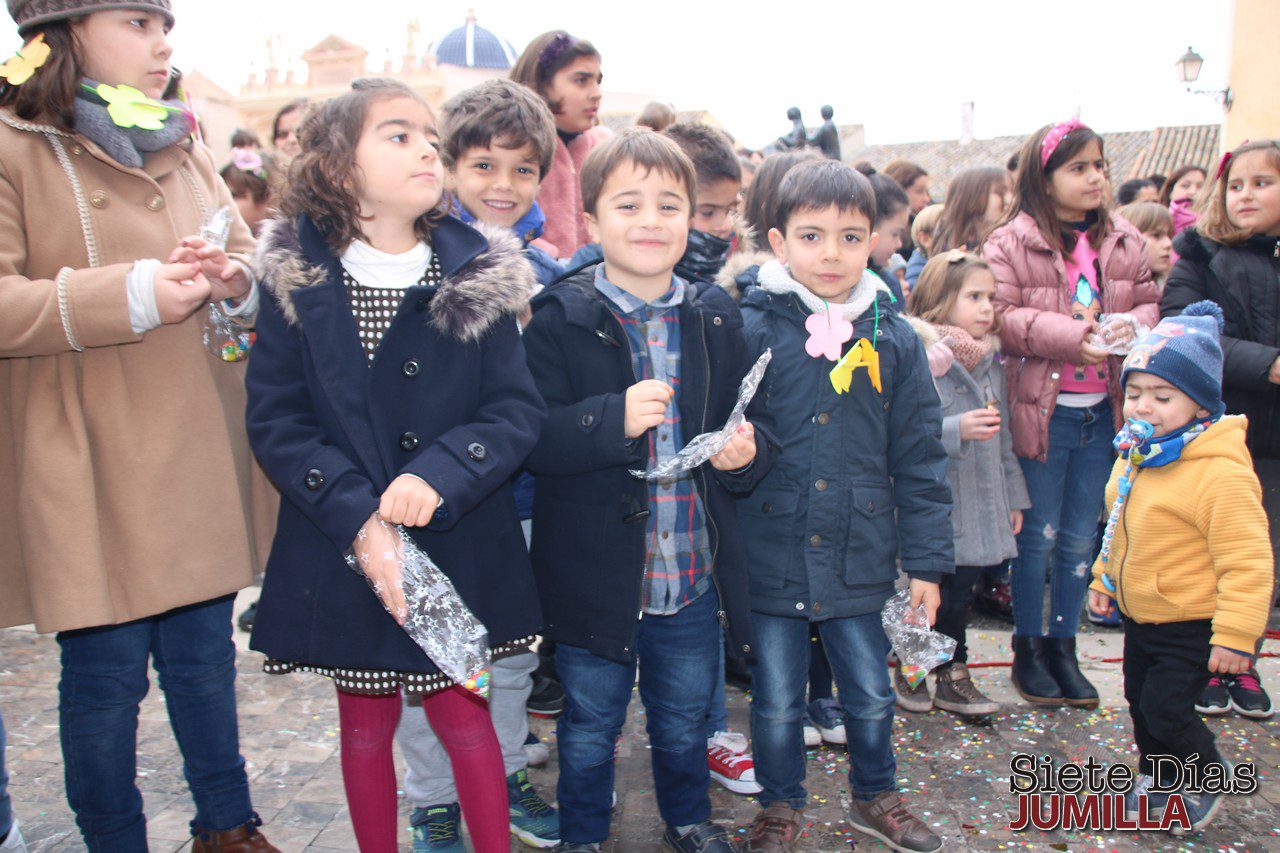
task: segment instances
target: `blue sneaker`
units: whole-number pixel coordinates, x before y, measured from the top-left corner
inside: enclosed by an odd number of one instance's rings
[[[1151,788],[1155,782],[1154,778],[1147,774],[1140,774],[1136,779],[1131,789],[1124,797],[1125,815],[1128,820],[1136,820],[1140,812],[1140,795],[1146,795],[1146,815],[1151,816],[1157,816],[1162,812],[1169,798],[1169,793],[1152,793]]]
[[[511,833],[525,845],[536,848],[553,848],[561,842],[558,813],[539,796],[529,781],[525,770],[521,770],[507,777]]]
[[[415,808],[411,816],[411,833],[413,841],[412,849],[413,853],[465,853],[461,831],[461,816],[459,803],[432,805],[424,808]]]
[[[1210,823],[1223,803],[1223,798],[1220,794],[1201,793],[1197,794],[1183,793],[1182,797],[1189,817],[1192,823],[1190,829],[1186,829],[1180,824],[1170,824],[1170,832],[1176,836],[1182,836],[1199,831]]]

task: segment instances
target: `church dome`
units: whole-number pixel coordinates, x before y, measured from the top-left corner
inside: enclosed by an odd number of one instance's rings
[[[432,46],[429,52],[435,57],[437,64],[476,68],[510,69],[518,56],[511,44],[491,31],[478,25],[474,13],[470,13],[464,25],[451,31]]]

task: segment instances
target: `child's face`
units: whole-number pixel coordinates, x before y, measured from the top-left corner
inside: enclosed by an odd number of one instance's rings
[[[1172,238],[1168,232],[1162,229],[1157,231],[1147,232],[1143,234],[1146,243],[1147,255],[1150,269],[1153,274],[1159,276],[1166,275],[1172,268]]]
[[[859,210],[842,211],[838,206],[832,205],[816,209],[804,208],[794,211],[785,227],[785,233],[775,228],[769,231],[770,246],[778,260],[789,267],[791,277],[815,295],[832,303],[844,303],[861,278],[877,239],[869,219]]]
[[[361,137],[355,151],[361,214],[394,222],[412,222],[439,204],[443,189],[443,167],[438,155],[435,122],[428,107],[413,97],[380,98],[370,104]]]
[[[1227,183],[1226,206],[1229,220],[1236,226],[1247,229],[1256,235],[1280,236],[1280,175],[1272,164],[1265,151],[1250,151],[1232,159]]]
[[[994,321],[994,298],[996,291],[996,281],[993,274],[987,269],[972,268],[965,277],[959,293],[947,317],[947,323],[963,330],[979,341],[988,335]]]
[[[600,243],[610,281],[627,290],[634,281],[652,284],[670,278],[673,269],[686,250],[691,211],[687,188],[678,176],[660,169],[646,170],[629,161],[621,164],[610,173],[604,182],[593,212],[584,213],[592,240]]]
[[[583,133],[594,126],[601,98],[601,61],[599,57],[580,57],[554,74],[547,88],[547,101],[561,105],[554,117],[557,128],[566,133]]]
[[[1152,425],[1155,437],[1167,435],[1185,426],[1195,420],[1208,417],[1209,413],[1183,392],[1172,386],[1167,380],[1152,374],[1136,372],[1129,375],[1125,388],[1123,414],[1126,419],[1136,418],[1146,421]]]
[[[921,175],[905,189],[909,200],[910,212],[913,214],[918,213],[931,203],[928,176]]]
[[[878,241],[870,256],[879,267],[885,266],[893,254],[897,252],[903,243],[903,236],[907,233],[909,212],[907,208],[904,208],[888,216],[876,224],[876,230],[879,236]]]
[[[1148,184],[1141,187],[1131,203],[1150,202],[1158,202],[1159,194],[1153,185]]]
[[[727,240],[731,237],[734,224],[738,216],[741,187],[741,183],[732,179],[727,178],[707,184],[699,184],[697,190],[697,203],[691,225],[693,229]]]
[[[1002,219],[1011,202],[1011,190],[1007,180],[992,184],[989,194],[987,206],[984,215],[984,222],[988,227],[993,226]]]
[[[243,193],[233,197],[239,211],[246,224],[255,235],[261,222],[270,215],[270,204],[265,201],[261,203],[257,202],[251,193]]]
[[[1107,188],[1106,165],[1097,141],[1090,141],[1078,151],[1065,163],[1053,171],[1049,177],[1048,193],[1060,219],[1067,221],[1081,221],[1091,211],[1099,208],[1104,200],[1104,192]]]
[[[306,112],[302,107],[289,111],[280,117],[275,138],[272,142],[277,153],[287,160],[297,156],[301,150],[297,135],[297,130]]]
[[[1206,178],[1206,174],[1197,170],[1192,170],[1178,179],[1170,193],[1170,201],[1177,201],[1187,198],[1194,198],[1200,191]]]
[[[540,179],[540,162],[534,145],[529,141],[519,148],[505,148],[495,143],[487,147],[473,147],[463,152],[457,158],[450,176],[453,189],[462,207],[478,220],[510,228],[528,213],[536,200]]]
[[[160,98],[168,84],[171,70],[170,61],[172,50],[167,38],[168,28],[164,18],[159,14],[130,9],[95,12],[71,25],[81,53],[82,65],[87,76],[99,82],[115,86],[128,85],[155,99]]]

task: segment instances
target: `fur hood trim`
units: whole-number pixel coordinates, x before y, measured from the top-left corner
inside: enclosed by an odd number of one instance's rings
[[[720,271],[715,277],[714,283],[729,293],[736,303],[741,300],[742,296],[736,278],[752,266],[760,266],[774,257],[772,253],[767,251],[759,252],[740,249],[730,256]]]
[[[438,332],[465,342],[477,341],[500,320],[514,316],[528,304],[537,283],[533,269],[525,257],[519,240],[508,230],[478,222],[472,225],[488,242],[488,246],[454,274],[445,278],[431,300],[427,314],[429,324]],[[329,274],[324,267],[310,262],[303,252],[295,221],[287,219],[275,219],[265,224],[255,250],[253,264],[255,274],[276,298],[288,323],[295,326],[299,319],[292,299],[296,291],[325,283]]]
[[[939,341],[940,337],[935,327],[930,323],[918,317],[904,313],[903,317],[912,329],[920,339],[926,351]]]

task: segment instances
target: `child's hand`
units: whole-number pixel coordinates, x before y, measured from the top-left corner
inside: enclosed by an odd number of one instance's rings
[[[1251,656],[1219,646],[1212,646],[1208,668],[1211,673],[1222,674],[1243,674],[1249,670],[1253,662]]]
[[[939,584],[922,580],[912,579],[910,583],[910,610],[916,610],[921,604],[925,605],[930,627],[936,623],[936,614],[941,602]]]
[[[398,624],[403,625],[407,614],[407,605],[404,594],[402,568],[402,543],[398,532],[391,526],[383,523],[376,512],[371,515],[357,535],[352,547],[360,570],[369,580],[382,603]]]
[[[209,280],[212,290],[210,301],[222,301],[228,299],[239,299],[247,294],[251,283],[244,268],[239,264],[229,260],[224,250],[197,237],[183,238],[180,244],[169,257],[169,263],[198,263],[204,276]]]
[[[1108,351],[1099,347],[1093,345],[1090,341],[1092,334],[1097,329],[1092,329],[1091,334],[1082,341],[1074,363],[1080,365],[1086,366],[1099,364],[1105,361],[1109,355]]]
[[[985,408],[969,410],[960,416],[960,436],[962,440],[977,441],[987,441],[998,435],[1001,423],[1000,412]]]
[[[1106,326],[1100,329],[1099,333],[1106,343],[1114,345],[1118,344],[1123,345],[1132,343],[1135,337],[1135,329],[1132,323],[1127,319],[1122,317],[1113,320]]]
[[[1273,363],[1269,372],[1269,381],[1274,384],[1280,384],[1280,356]]]
[[[1023,524],[1023,511],[1017,509],[1011,511],[1010,518],[1012,533],[1016,536],[1020,534]]]
[[[177,263],[158,266],[154,274],[153,288],[159,315],[163,324],[175,324],[184,321],[209,300],[211,291],[210,284],[200,272],[199,265],[191,263]]]
[[[731,438],[729,443],[722,450],[711,457],[709,461],[713,468],[723,471],[735,471],[744,468],[754,460],[757,448],[754,438],[754,426],[749,422],[745,422],[738,429]]]
[[[625,395],[624,434],[629,439],[637,438],[648,430],[661,424],[668,404],[674,393],[673,389],[666,383],[653,379],[641,381],[628,388]]]
[[[384,520],[391,524],[402,524],[408,527],[426,527],[438,508],[441,498],[437,491],[424,481],[414,475],[400,475],[390,485],[381,497],[378,513]]]
[[[955,341],[948,335],[929,348],[926,353],[931,375],[935,378],[942,377],[948,373],[954,361],[954,353],[949,345]]]
[[[1096,590],[1090,589],[1088,595],[1088,607],[1091,612],[1101,617],[1109,616],[1115,609],[1115,601],[1110,595]]]

